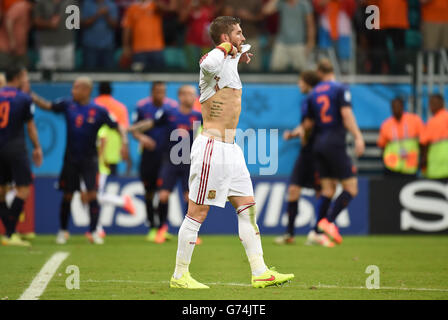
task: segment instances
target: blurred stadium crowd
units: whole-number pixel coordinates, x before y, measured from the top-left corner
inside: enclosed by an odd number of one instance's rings
[[[0,69],[17,61],[24,63],[31,69],[63,70],[148,71],[159,70],[197,72],[199,58],[213,46],[207,32],[210,22],[218,15],[232,15],[240,18],[245,36],[256,58],[243,71],[266,72],[283,72],[304,70],[324,55],[334,55],[339,62],[342,73],[375,74],[406,74],[406,65],[413,62],[418,50],[436,50],[448,48],[448,1],[444,0],[203,0],[0,0]],[[366,28],[366,20],[370,15],[365,8],[372,4],[378,6],[380,14],[380,30]],[[65,24],[73,11],[66,12],[67,7],[74,4],[80,9],[80,29],[69,30]]]

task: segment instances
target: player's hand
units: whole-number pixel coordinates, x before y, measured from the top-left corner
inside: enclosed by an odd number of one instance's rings
[[[298,136],[302,141],[303,142],[304,138],[305,140],[306,135],[305,131],[303,127],[304,126],[299,126],[298,128],[294,130],[293,134],[294,136]]]
[[[361,135],[360,137],[355,138],[355,142],[354,140],[355,146],[355,153],[357,157],[358,157],[362,156],[365,150],[365,144],[364,140]]]
[[[283,136],[284,140],[288,140],[292,138],[291,133],[291,131],[289,130],[285,130]]]
[[[88,204],[89,202],[88,193],[86,192],[80,192],[81,203],[82,202],[84,204]]]
[[[244,63],[249,64],[253,55],[252,53],[243,53],[239,61],[242,63]]]
[[[32,159],[36,167],[40,167],[42,163],[43,159],[43,153],[41,148],[39,147],[37,148],[35,148],[32,153]]]
[[[140,137],[139,141],[145,149],[151,151],[155,150],[157,144],[156,143],[153,139],[145,135],[144,135]]]
[[[229,42],[223,42],[217,47],[224,49],[227,53],[229,55],[233,58],[235,58],[238,53],[238,49]]]

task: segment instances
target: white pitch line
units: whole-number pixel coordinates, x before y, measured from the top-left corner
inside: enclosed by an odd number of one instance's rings
[[[316,286],[317,288],[338,289],[362,289],[375,291],[378,290],[392,290],[413,291],[429,291],[444,292],[448,292],[448,289],[440,288],[442,289],[436,288],[416,288],[398,287],[394,287],[382,286],[381,285],[379,289],[368,289],[365,287],[361,286],[357,287],[344,286],[330,285],[320,284]]]
[[[361,289],[374,291],[379,290],[392,290],[415,291],[429,291],[444,292],[448,292],[448,289],[440,288],[417,288],[395,287],[381,287],[378,289],[368,289],[362,286],[357,287],[353,286],[344,286],[330,285],[320,284],[316,285],[296,284],[291,283],[288,285],[294,287],[307,288],[311,288],[313,287],[325,289],[338,289],[359,290]],[[108,280],[97,280],[89,279],[82,282],[101,283],[126,283],[149,284],[169,284],[169,281],[150,281],[128,280],[114,280],[116,279]],[[209,285],[235,286],[243,287],[251,287],[251,284],[237,283],[227,283],[215,282],[213,283],[203,283]]]
[[[59,267],[62,262],[68,257],[69,253],[67,252],[57,252],[51,256],[51,257],[45,264],[40,271],[33,280],[29,287],[25,290],[18,300],[38,300],[45,290],[48,284]]]

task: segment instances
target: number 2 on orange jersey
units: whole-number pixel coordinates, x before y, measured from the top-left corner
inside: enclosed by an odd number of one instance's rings
[[[0,128],[4,128],[8,125],[9,119],[10,103],[7,101],[2,101],[4,102],[0,102]]]
[[[322,95],[317,97],[317,103],[322,104],[322,109],[321,107],[320,115],[322,123],[328,123],[332,121],[333,119],[331,115],[327,115],[327,112],[330,106],[330,100],[328,96],[329,95]]]

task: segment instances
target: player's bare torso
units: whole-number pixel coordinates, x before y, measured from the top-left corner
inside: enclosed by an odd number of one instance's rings
[[[206,101],[202,103],[203,125],[203,134],[207,136],[211,136],[221,141],[231,143],[234,141],[236,128],[238,124],[239,118],[241,111],[241,103],[242,89],[222,88]]]

